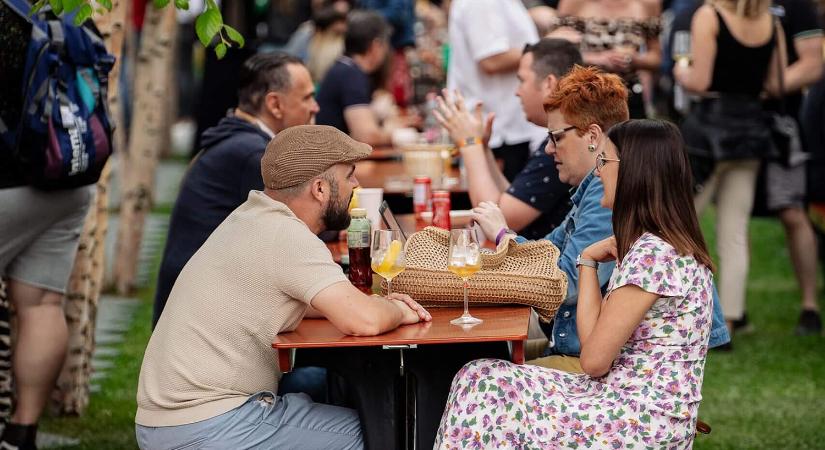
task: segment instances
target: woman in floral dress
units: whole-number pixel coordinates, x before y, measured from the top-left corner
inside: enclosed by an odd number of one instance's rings
[[[483,448],[690,448],[693,441],[711,321],[712,264],[693,209],[691,173],[678,129],[670,123],[650,120],[632,120],[613,127],[599,149],[596,172],[606,187],[602,205],[612,209],[615,236],[587,247],[579,257],[580,282],[576,325],[582,345],[581,364],[586,374],[573,374],[536,366],[516,365],[500,360],[477,360],[466,365],[455,377],[436,441],[436,449]],[[594,265],[613,259],[620,261],[602,298]]]

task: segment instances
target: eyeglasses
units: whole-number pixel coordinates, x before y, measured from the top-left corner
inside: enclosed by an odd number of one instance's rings
[[[556,130],[551,130],[548,134],[550,143],[555,147],[558,145],[558,138],[568,131],[577,128],[576,126],[569,126],[564,128]]]
[[[596,170],[599,174],[607,162],[620,162],[620,159],[616,158],[607,158],[604,153],[599,153],[601,154],[597,155],[596,162]]]

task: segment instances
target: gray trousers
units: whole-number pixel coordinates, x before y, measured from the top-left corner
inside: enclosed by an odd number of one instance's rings
[[[279,397],[270,392],[262,392],[252,396],[241,406],[218,416],[195,423],[177,426],[157,427],[136,426],[136,436],[139,447],[144,450],[181,449],[304,449],[310,450],[360,449],[364,447],[358,416],[354,410],[330,405],[313,403],[308,395],[301,393],[289,394]]]

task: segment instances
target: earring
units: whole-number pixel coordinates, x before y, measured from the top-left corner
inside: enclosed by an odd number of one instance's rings
[[[591,152],[591,153],[596,151],[596,147],[595,144],[589,144],[588,147],[587,146],[589,152]]]

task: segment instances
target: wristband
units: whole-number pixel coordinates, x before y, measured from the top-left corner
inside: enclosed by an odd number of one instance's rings
[[[509,228],[503,227],[498,233],[495,240],[496,246],[498,246],[502,238],[507,234],[513,232]]]
[[[481,139],[477,138],[479,137],[469,137],[465,139],[461,139],[457,142],[456,143],[456,148],[460,149],[467,146],[481,144]]]

